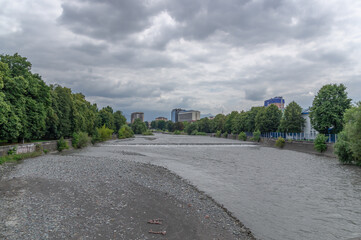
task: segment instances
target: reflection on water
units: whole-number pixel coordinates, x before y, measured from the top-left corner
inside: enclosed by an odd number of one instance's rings
[[[115,141],[103,148],[112,148],[111,152],[118,151],[127,151],[139,153],[146,156],[134,156],[132,160],[148,162],[164,166],[189,180],[201,190],[206,192],[232,212],[260,239],[349,239],[361,236],[361,168],[341,165],[334,159],[296,152],[249,145],[247,146],[227,145],[241,142],[224,139],[201,137],[155,135],[156,139],[151,142],[160,145],[141,145],[150,142],[144,139],[138,138],[130,143],[139,145],[129,145],[123,141]],[[180,144],[197,144],[195,145],[178,145]]]

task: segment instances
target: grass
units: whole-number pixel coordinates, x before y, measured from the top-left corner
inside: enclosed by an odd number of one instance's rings
[[[16,162],[24,159],[37,157],[43,154],[41,153],[43,152],[31,152],[33,153],[16,154],[12,155],[8,155],[0,157],[0,165],[6,162]]]

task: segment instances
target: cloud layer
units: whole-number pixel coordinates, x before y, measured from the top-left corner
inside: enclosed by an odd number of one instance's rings
[[[313,97],[322,85],[329,83],[344,83],[348,88],[349,96],[355,101],[361,101],[359,90],[361,86],[360,72],[361,46],[361,4],[354,1],[332,1],[246,0],[181,0],[111,0],[13,1],[0,0],[0,31],[1,53],[10,54],[18,53],[27,57],[33,64],[33,71],[40,73],[48,83],[57,83],[84,93],[89,100],[97,102],[100,107],[108,105],[123,111],[128,115],[134,111],[144,111],[149,121],[160,115],[170,118],[170,110],[177,107],[197,109],[206,114],[248,109],[252,106],[262,105],[264,99],[280,95],[284,96],[287,102],[294,100],[304,107],[311,105]]]

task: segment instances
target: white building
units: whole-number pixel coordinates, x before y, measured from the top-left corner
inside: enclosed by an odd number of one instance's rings
[[[178,122],[185,122],[183,121],[191,122],[195,121],[200,120],[200,111],[188,110],[190,111],[182,111],[178,113]]]
[[[310,110],[309,109],[302,111],[302,116],[305,120],[305,124],[303,130],[304,137],[307,139],[315,139],[318,133],[319,132],[315,130],[312,125],[311,122],[309,114],[310,114]]]

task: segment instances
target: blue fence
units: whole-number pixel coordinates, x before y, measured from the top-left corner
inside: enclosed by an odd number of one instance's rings
[[[263,133],[262,132],[261,137],[268,138],[275,138],[282,137],[285,139],[287,139],[299,141],[312,141],[316,138],[317,134],[313,134],[297,133],[287,133],[275,132],[271,132],[269,133]],[[325,134],[326,138],[327,136],[327,141],[325,141],[329,143],[333,143],[337,142],[337,134]]]

